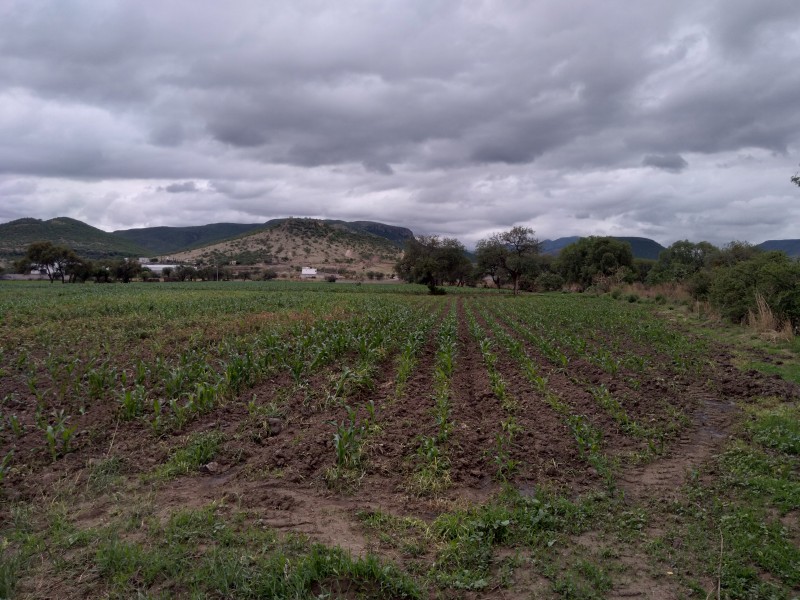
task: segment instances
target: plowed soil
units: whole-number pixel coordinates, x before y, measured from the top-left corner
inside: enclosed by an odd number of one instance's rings
[[[363,471],[350,489],[330,488],[325,475],[335,464],[333,433],[347,415],[342,403],[323,401],[332,376],[342,363],[313,374],[303,386],[295,386],[287,373],[279,373],[196,420],[180,433],[154,435],[143,421],[120,421],[116,406],[95,404],[83,415],[74,414],[75,402],[65,398],[77,429],[72,451],[53,463],[43,446],[35,422],[36,400],[21,378],[0,378],[0,396],[11,398],[3,410],[17,414],[27,433],[13,439],[6,434],[3,455],[13,443],[16,460],[26,467],[9,472],[4,482],[5,502],[48,501],[66,484],[88,491],[91,466],[113,455],[123,459],[125,491],[75,497],[75,511],[83,525],[109,521],[126,498],[151,493],[147,509],[162,516],[177,508],[217,504],[247,509],[258,523],[285,532],[303,533],[322,543],[340,546],[359,556],[373,551],[402,564],[408,560],[366,533],[356,514],[373,509],[430,522],[447,509],[482,502],[501,489],[494,453],[505,412],[491,387],[480,349],[467,328],[468,298],[450,302],[459,322],[456,367],[451,383],[452,434],[443,448],[449,457],[452,486],[436,496],[417,496],[408,484],[421,436],[435,436],[433,386],[437,322],[418,355],[418,364],[400,396],[395,393],[396,363],[392,355],[379,364],[373,385],[346,398],[346,404],[356,409],[358,423],[368,423]],[[739,372],[724,349],[715,348],[702,373],[676,373],[666,362],[643,375],[639,387],[630,385],[631,372],[622,371],[614,377],[579,356],[571,356],[568,370],[550,363],[515,327],[503,323],[503,331],[522,342],[527,353],[547,378],[550,390],[603,433],[602,452],[620,461],[616,480],[630,501],[666,496],[681,488],[687,473],[709,459],[725,440],[734,422],[739,401],[761,395],[798,399],[797,386],[754,372]],[[521,430],[509,450],[519,466],[510,483],[524,493],[541,486],[573,496],[604,486],[598,473],[582,457],[565,419],[551,408],[499,342],[494,342],[498,368],[517,407],[514,414]],[[190,434],[203,431],[221,431],[225,439],[220,454],[197,471],[154,486],[147,478]],[[686,423],[667,434],[661,451],[637,465],[630,456],[647,451],[647,441],[625,433],[619,422],[597,404],[588,389],[603,384],[620,402],[631,419],[647,427],[666,429],[676,411],[685,416]],[[642,586],[634,583],[616,591],[622,596],[642,594]],[[265,407],[277,402],[278,412],[253,416],[252,407]],[[488,334],[491,325],[478,315],[477,321]],[[373,422],[366,407],[371,401],[376,408]],[[35,591],[22,585],[22,596],[35,596]],[[0,521],[7,526],[11,517],[3,510]],[[342,364],[355,364],[355,357],[346,357]],[[516,597],[508,590],[495,597]],[[58,585],[50,594],[66,591]]]

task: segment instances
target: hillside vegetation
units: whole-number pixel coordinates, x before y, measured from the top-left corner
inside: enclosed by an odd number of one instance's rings
[[[656,260],[658,259],[659,253],[665,249],[662,245],[648,238],[636,237],[611,237],[613,239],[631,244],[630,245],[634,258]],[[571,236],[569,237],[564,237],[553,240],[544,240],[542,243],[542,254],[558,255],[562,249],[581,240],[581,236]]]
[[[353,271],[357,272],[368,269],[390,273],[401,254],[400,248],[387,239],[367,232],[359,233],[352,230],[347,225],[331,224],[319,220],[290,218],[276,221],[264,228],[226,241],[195,249],[172,254],[169,258],[176,261],[196,262],[206,264],[226,264],[233,261],[240,265],[271,265],[281,269],[296,269],[303,266],[311,266],[327,272]]]
[[[81,256],[93,259],[111,258],[125,256],[146,256],[149,251],[141,246],[128,240],[120,238],[77,220],[65,217],[58,217],[46,221],[32,218],[25,218],[0,224],[0,260],[13,261],[25,255],[27,247],[38,241],[47,241],[60,246],[65,246],[72,249]]]
[[[264,223],[252,224],[222,223],[215,223],[198,226],[176,227],[163,226],[122,230],[113,231],[112,235],[143,247],[148,248],[151,253],[161,255],[216,243],[245,234],[254,230],[264,227]]]
[[[280,218],[261,223],[242,224],[238,223],[217,223],[197,226],[175,227],[162,226],[112,231],[113,235],[149,249],[150,254],[164,255],[191,250],[237,238],[257,230],[282,224],[291,218]],[[375,235],[385,238],[400,247],[409,239],[413,237],[413,233],[410,229],[369,221],[359,221],[349,222],[338,220],[321,220],[320,222],[338,229],[345,229],[357,234]]]

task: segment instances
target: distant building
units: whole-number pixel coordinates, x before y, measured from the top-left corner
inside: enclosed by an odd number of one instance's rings
[[[174,271],[174,270],[180,266],[179,264],[148,264],[143,266],[148,269],[155,274],[160,275],[162,274],[163,270],[168,268]]]
[[[317,268],[303,267],[301,273],[301,278],[316,278],[317,274]]]

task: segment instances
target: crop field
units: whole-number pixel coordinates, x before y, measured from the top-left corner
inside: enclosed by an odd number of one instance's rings
[[[800,593],[800,416],[797,347],[765,348],[724,339],[668,308],[574,294],[514,296],[489,290],[455,289],[443,296],[428,296],[422,286],[264,283],[99,285],[0,284],[0,598],[618,598],[793,598]]]

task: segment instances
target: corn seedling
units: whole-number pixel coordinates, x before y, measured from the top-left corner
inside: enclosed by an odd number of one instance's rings
[[[11,466],[11,462],[14,453],[12,449],[5,455],[0,463],[0,484],[1,486],[6,475],[10,470]]]

